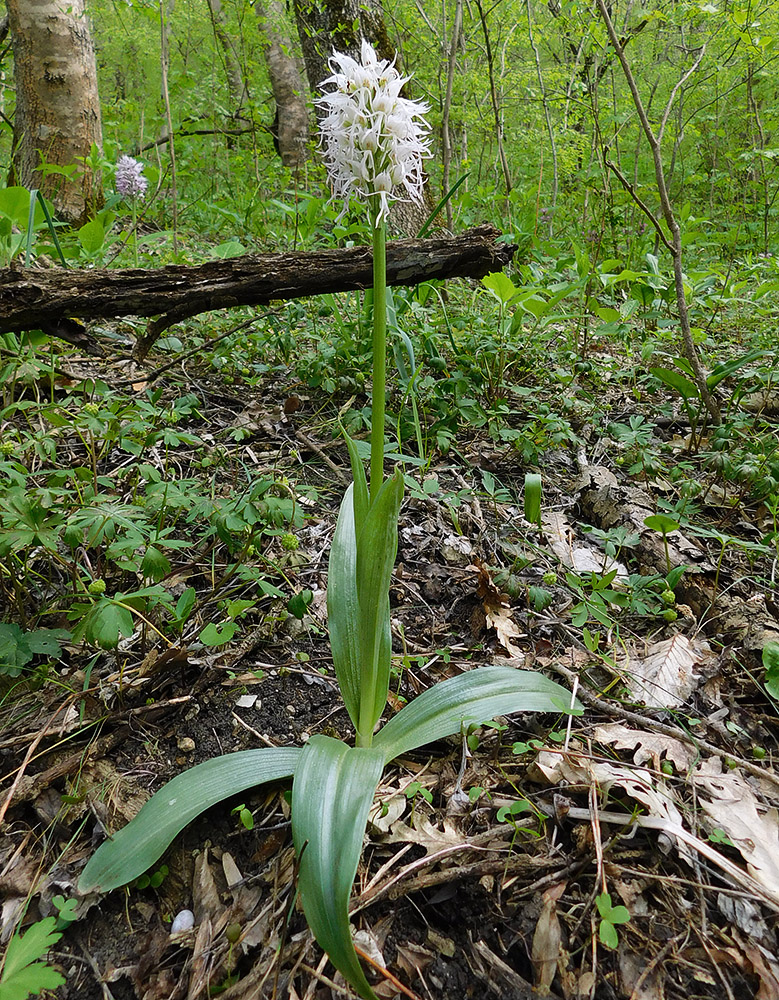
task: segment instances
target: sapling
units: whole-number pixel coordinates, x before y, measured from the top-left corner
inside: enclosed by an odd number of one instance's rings
[[[579,712],[577,703],[567,691],[542,675],[505,666],[484,666],[448,679],[423,692],[376,732],[387,702],[391,655],[389,586],[397,549],[397,521],[405,482],[400,468],[385,479],[384,458],[386,351],[386,218],[393,199],[421,201],[423,188],[422,158],[428,154],[425,106],[400,96],[405,80],[390,61],[379,59],[371,46],[363,40],[360,61],[336,52],[329,63],[333,74],[324,84],[333,88],[318,100],[327,113],[322,122],[322,143],[335,198],[364,202],[374,240],[373,370],[370,478],[368,482],[356,445],[346,437],[354,478],[342,502],[331,549],[328,579],[328,618],[336,677],[356,734],[356,746],[315,734],[303,749],[280,747],[242,751],[209,760],[174,778],[148,801],[134,820],[100,847],[81,875],[79,891],[110,890],[137,876],[158,859],[177,833],[195,816],[213,804],[261,783],[292,776],[292,833],[299,860],[299,896],[311,930],[335,966],[363,999],[375,1000],[351,940],[348,906],[373,796],[386,764],[408,751],[502,715],[522,711]]]

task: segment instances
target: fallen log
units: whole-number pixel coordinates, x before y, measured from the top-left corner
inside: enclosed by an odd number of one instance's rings
[[[16,267],[0,269],[0,333],[39,329],[72,342],[79,341],[71,319],[100,320],[130,316],[154,317],[134,347],[136,359],[142,360],[164,330],[181,321],[204,312],[239,306],[262,306],[274,301],[367,288],[372,284],[372,249],[364,245],[350,248],[276,254],[253,254],[191,266],[171,265],[156,269],[23,269]],[[498,242],[499,230],[484,224],[456,237],[391,242],[387,248],[387,284],[412,286],[425,281],[458,277],[478,278],[507,266],[518,247]]]

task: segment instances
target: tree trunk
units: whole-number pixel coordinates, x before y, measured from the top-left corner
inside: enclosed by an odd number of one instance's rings
[[[102,149],[102,133],[94,46],[85,12],[84,0],[7,0],[13,44],[16,90],[16,105],[13,140],[14,147],[10,181],[31,188],[38,188],[52,201],[59,216],[71,223],[82,222],[102,204],[101,179],[77,159],[89,157],[93,144]],[[41,163],[76,168],[69,178],[57,173],[42,174]]]
[[[291,46],[284,30],[284,6],[282,0],[256,0],[255,7],[261,31],[265,38],[265,54],[276,108],[273,130],[274,144],[284,165],[291,168],[299,167],[305,162],[309,133],[309,116],[306,101],[306,86],[296,61],[291,52]]]
[[[171,265],[158,269],[97,270],[0,268],[0,333],[38,329],[72,342],[85,342],[87,334],[69,318],[104,319],[128,315],[156,316],[136,346],[136,357],[143,358],[163,330],[187,318],[216,309],[250,305],[266,305],[276,301],[372,287],[373,274],[372,248],[368,245],[309,253],[255,254],[193,266]],[[498,242],[501,233],[489,225],[482,225],[453,238],[403,241],[387,244],[387,285],[413,286],[425,281],[462,277],[480,278],[509,265],[518,247]]]
[[[334,51],[350,55],[359,62],[361,57],[361,41],[364,37],[373,47],[381,59],[399,60],[384,23],[383,10],[378,0],[294,0],[294,8],[309,84],[314,95],[321,93],[321,83],[332,73],[327,64]],[[424,190],[424,204],[396,201],[391,204],[389,223],[393,233],[418,234],[434,208],[427,183]],[[401,91],[402,97],[412,97],[406,84]]]
[[[248,101],[248,91],[243,73],[236,43],[227,31],[226,20],[222,6],[221,0],[207,0],[215,36],[222,50],[226,77],[231,99],[233,117],[239,118],[241,111]]]

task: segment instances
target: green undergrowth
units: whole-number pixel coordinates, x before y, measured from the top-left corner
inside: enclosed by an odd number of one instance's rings
[[[9,677],[40,669],[59,655],[63,641],[109,650],[139,634],[144,643],[226,645],[265,613],[282,614],[301,588],[284,571],[291,557],[282,540],[300,530],[319,496],[303,475],[289,479],[300,459],[257,470],[247,451],[257,426],[216,415],[225,404],[235,417],[255,399],[304,396],[306,420],[325,443],[339,436],[341,426],[358,440],[370,431],[366,378],[372,304],[369,294],[329,296],[281,305],[239,334],[222,338],[228,318],[208,327],[199,319],[161,345],[157,358],[167,362],[187,343],[186,378],[175,366],[149,386],[115,378],[108,363],[99,375],[78,380],[66,374],[74,350],[41,334],[3,336],[0,465],[0,670]],[[693,327],[724,408],[720,427],[709,426],[678,342],[669,279],[649,252],[640,271],[614,259],[595,265],[584,250],[534,241],[510,272],[475,282],[394,290],[390,312],[390,369],[386,439],[387,459],[404,462],[408,489],[439,504],[456,529],[461,484],[455,489],[433,471],[440,462],[472,465],[474,441],[492,450],[499,466],[494,473],[468,474],[467,488],[491,505],[516,501],[524,473],[541,473],[546,485],[582,448],[626,478],[657,492],[658,513],[666,513],[715,553],[736,548],[753,563],[776,552],[779,475],[775,393],[776,351],[770,332],[756,317],[765,307],[775,268],[772,258],[750,259],[724,277],[717,268],[696,270],[689,279]],[[614,614],[662,615],[667,581],[636,576],[627,595],[598,580],[568,580],[578,625],[609,622]],[[629,555],[633,539],[590,536],[607,553]],[[745,534],[742,526],[758,513],[770,530]],[[540,584],[529,597],[538,608],[547,600]],[[511,560],[502,560],[508,579],[517,574]]]

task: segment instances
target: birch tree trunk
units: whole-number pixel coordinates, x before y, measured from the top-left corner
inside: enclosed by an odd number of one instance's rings
[[[89,156],[93,144],[102,149],[102,132],[94,46],[83,0],[7,0],[13,45],[16,94],[13,140],[14,146],[10,182],[41,190],[53,203],[59,216],[72,224],[82,222],[102,204],[101,179],[77,159]],[[70,178],[55,173],[44,175],[39,169],[43,161],[61,167],[78,166]]]
[[[290,42],[286,34],[283,0],[256,0],[255,7],[261,31],[265,39],[265,53],[276,109],[273,132],[276,147],[283,164],[291,168],[299,167],[305,162],[309,133],[309,115],[306,103],[306,85],[291,50]]]

